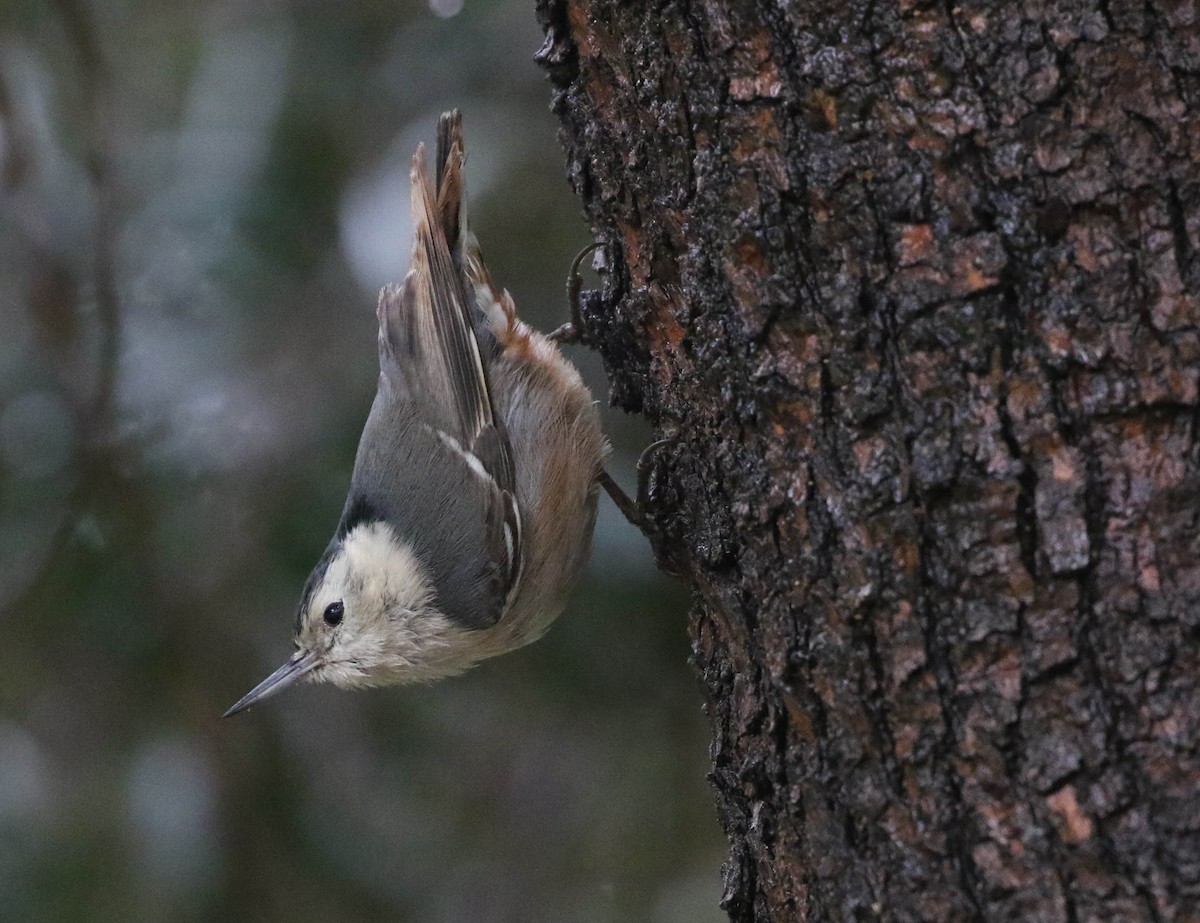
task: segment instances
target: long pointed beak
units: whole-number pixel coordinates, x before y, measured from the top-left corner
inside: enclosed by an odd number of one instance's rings
[[[310,651],[297,651],[289,660],[260,683],[227,710],[222,717],[228,718],[275,695],[292,685],[317,666],[319,662],[316,654]]]

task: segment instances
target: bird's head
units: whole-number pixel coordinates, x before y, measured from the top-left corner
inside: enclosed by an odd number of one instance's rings
[[[411,547],[384,522],[362,522],[334,541],[310,576],[297,615],[296,650],[290,659],[224,713],[231,716],[301,681],[332,683],[342,688],[356,688],[428,680],[457,673],[470,663],[459,664],[456,655],[463,630],[435,608],[433,588]]]

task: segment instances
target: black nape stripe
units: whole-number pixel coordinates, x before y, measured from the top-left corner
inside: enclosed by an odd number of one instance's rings
[[[356,527],[361,524],[380,521],[384,518],[381,510],[377,507],[363,494],[355,493],[348,498],[347,504],[337,530],[337,538],[343,539]]]

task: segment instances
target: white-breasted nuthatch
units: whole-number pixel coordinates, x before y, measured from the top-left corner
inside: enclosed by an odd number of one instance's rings
[[[380,378],[358,449],[349,493],[336,533],[307,581],[297,615],[294,655],[225,713],[233,715],[301,680],[329,682],[348,689],[444,678],[539,638],[559,614],[590,550],[599,489],[608,448],[591,394],[553,341],[518,320],[511,296],[493,284],[467,220],[463,174],[464,152],[460,114],[455,109],[439,121],[435,178],[428,175],[423,145],[415,153],[411,172],[414,237],[411,267],[403,284],[383,289],[378,303]]]

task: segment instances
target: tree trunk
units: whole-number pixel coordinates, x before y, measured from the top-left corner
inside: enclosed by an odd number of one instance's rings
[[[609,369],[615,403],[643,414],[673,441],[652,453],[648,505],[659,551],[694,588],[691,632],[714,729],[712,782],[730,846],[723,902],[733,920],[1200,920],[1200,401],[1200,117],[1200,30],[1193,2],[1072,0],[1052,5],[849,0],[773,3],[540,1],[547,42],[538,57],[552,77],[571,179],[606,250],[604,287],[585,301],[586,330]]]

